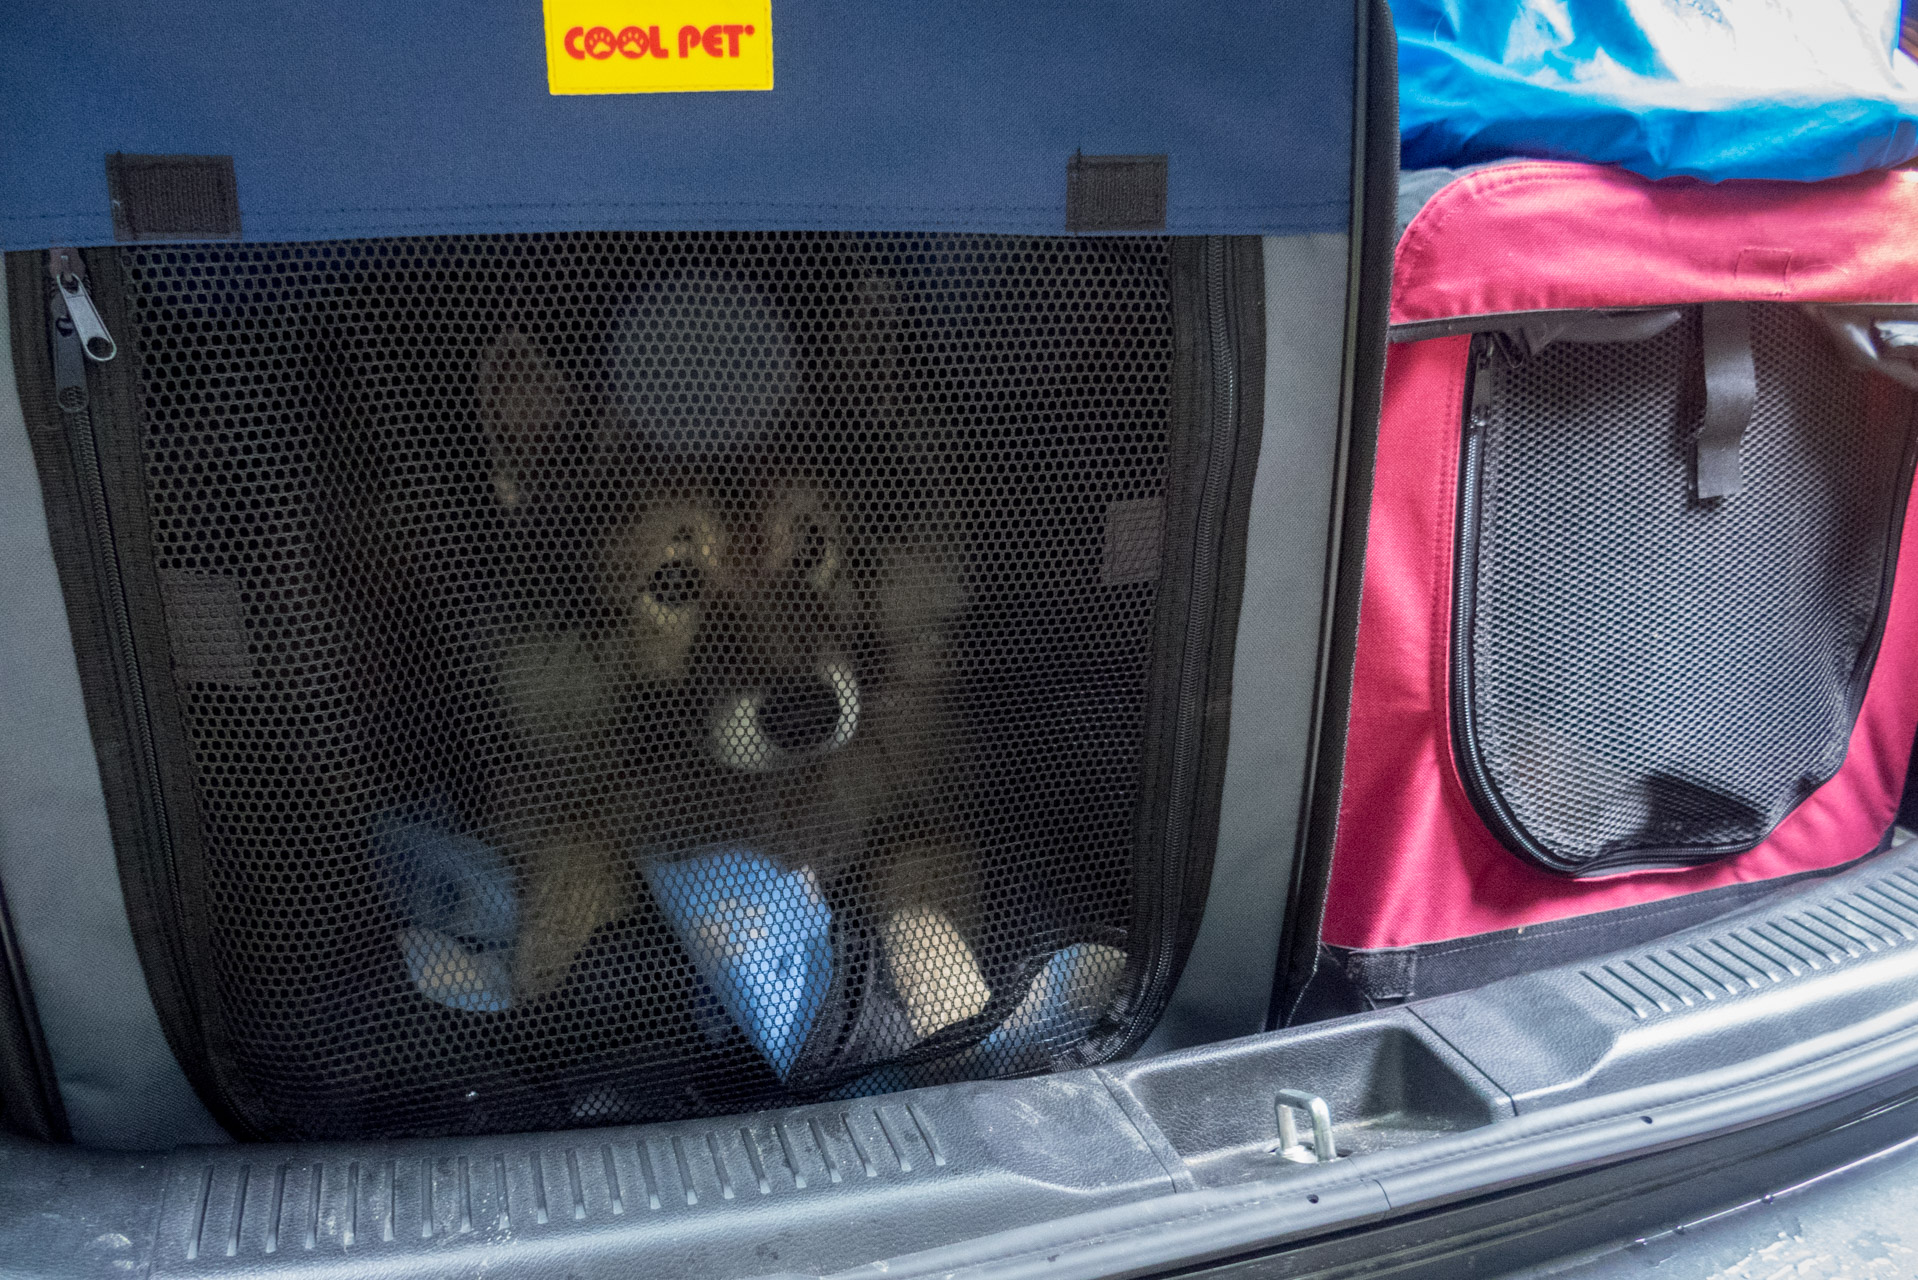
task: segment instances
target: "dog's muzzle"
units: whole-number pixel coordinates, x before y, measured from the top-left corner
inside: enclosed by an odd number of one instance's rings
[[[827,754],[848,744],[857,730],[861,713],[859,685],[849,664],[835,658],[822,663],[812,674],[798,676],[764,688],[735,692],[719,700],[712,719],[709,740],[714,757],[724,765],[746,772],[763,772],[800,759]]]

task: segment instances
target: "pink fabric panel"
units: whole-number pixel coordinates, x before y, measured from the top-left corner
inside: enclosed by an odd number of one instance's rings
[[[1322,937],[1333,946],[1369,949],[1416,945],[1540,923],[1728,885],[1839,865],[1873,849],[1895,815],[1918,715],[1918,573],[1902,573],[1894,586],[1877,664],[1841,770],[1752,851],[1707,867],[1571,880],[1537,869],[1504,848],[1484,826],[1466,796],[1451,749],[1448,700],[1451,584],[1460,433],[1469,338],[1455,337],[1395,346],[1388,355],[1338,835]],[[1441,194],[1411,228],[1401,249],[1395,321],[1511,311],[1780,296],[1758,291],[1748,249],[1781,250],[1790,298],[1838,301],[1918,301],[1918,174],[1871,175],[1824,184],[1661,184],[1590,166],[1527,163],[1468,177]],[[1918,565],[1918,521],[1908,521],[1901,537],[1900,565]],[[1830,252],[1825,236],[1850,236],[1851,256]]]
[[[1397,250],[1392,323],[1533,310],[1673,304],[1719,299],[1918,302],[1918,170],[1872,173],[1821,183],[1738,181],[1709,184],[1683,178],[1654,182],[1619,169],[1557,162],[1524,162],[1470,173],[1432,198],[1410,224]]]

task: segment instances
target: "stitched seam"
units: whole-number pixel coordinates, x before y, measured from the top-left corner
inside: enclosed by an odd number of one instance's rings
[[[1527,161],[1471,173],[1448,185],[1419,211],[1400,238],[1395,265],[1395,294],[1405,287],[1396,277],[1402,273],[1410,277],[1424,269],[1424,263],[1431,253],[1431,240],[1442,228],[1463,211],[1460,207],[1476,201],[1477,197],[1509,187],[1548,181],[1564,169],[1584,167],[1561,162]],[[1439,316],[1420,319],[1444,319],[1449,317]]]
[[[1532,941],[1518,931],[1551,929],[1551,934],[1533,934],[1534,938],[1551,938],[1605,927],[1608,911],[1600,911],[1584,919],[1573,916],[1502,931],[1490,938],[1476,936],[1470,940],[1443,940],[1433,943],[1414,943],[1396,947],[1364,948],[1339,948],[1358,955],[1374,954],[1391,951],[1420,951],[1422,955],[1447,956],[1482,948]],[[1774,883],[1802,876],[1808,879],[1841,870],[1874,855],[1865,854],[1828,868],[1816,868],[1806,872],[1793,872],[1761,880],[1737,882],[1715,889],[1735,890],[1788,887]],[[1650,920],[1680,911],[1692,895],[1685,895],[1669,903],[1639,904],[1611,909],[1631,912],[1640,906],[1650,908],[1634,916],[1632,920]],[[1694,893],[1708,893],[1716,890],[1699,890]],[[1727,901],[1738,895],[1728,892]],[[1700,925],[1711,923],[1708,916]]]
[[[425,212],[440,213],[503,210],[548,210],[614,208],[689,209],[710,208],[882,210],[917,212],[1055,213],[1063,209],[1064,202],[1028,205],[870,202],[731,200],[588,200],[541,202],[488,202],[465,204],[408,204],[389,206],[248,205],[244,211],[250,217],[273,217],[304,213],[326,215],[367,213],[392,214]],[[1183,205],[1176,212],[1205,214],[1218,213],[1343,210],[1346,202],[1325,200]],[[0,216],[0,222],[102,217],[98,210],[68,210],[45,213],[11,213]]]
[[[1413,277],[1426,269],[1426,261],[1433,252],[1432,241],[1442,228],[1479,195],[1490,194],[1505,188],[1554,181],[1559,173],[1568,169],[1587,169],[1593,166],[1557,161],[1522,161],[1473,172],[1447,185],[1423,206],[1408,225],[1395,248],[1394,299],[1408,289],[1403,277]],[[1470,313],[1450,312],[1446,314],[1403,320],[1394,319],[1392,323],[1417,323],[1463,318]],[[1836,299],[1807,297],[1803,301],[1832,302]],[[1619,305],[1639,305],[1622,301]]]

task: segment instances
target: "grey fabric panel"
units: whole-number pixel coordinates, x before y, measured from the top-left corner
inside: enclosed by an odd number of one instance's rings
[[[1248,527],[1244,594],[1237,635],[1229,744],[1213,878],[1198,937],[1167,1012],[1141,1053],[1151,1054],[1264,1030],[1291,874],[1308,755],[1324,591],[1342,377],[1349,239],[1340,233],[1264,239],[1267,332],[1264,429]]]
[[[1395,242],[1402,239],[1409,225],[1426,203],[1454,181],[1478,170],[1504,166],[1524,161],[1499,160],[1463,166],[1455,169],[1438,167],[1400,172],[1397,196]]]
[[[0,873],[75,1141],[83,1145],[134,1150],[227,1140],[188,1084],[160,1029],[128,926],[108,823],[33,460],[16,386],[8,325],[0,324],[0,726]]]
[[[1401,172],[1398,189],[1395,242],[1402,239],[1410,223],[1427,202],[1441,190],[1466,172],[1465,169],[1429,168]]]

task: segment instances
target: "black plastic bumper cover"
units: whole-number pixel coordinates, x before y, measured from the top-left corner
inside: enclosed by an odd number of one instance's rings
[[[1408,1006],[1126,1065],[1021,1081],[952,1086],[706,1122],[486,1139],[182,1149],[163,1156],[113,1155],[16,1141],[0,1149],[0,1274],[39,1277],[414,1275],[724,1277],[786,1275],[1140,1276],[1254,1254],[1690,1145],[1853,1099],[1862,1106],[1918,1087],[1918,844],[1910,844],[1844,874],[1643,948]],[[1328,1101],[1342,1158],[1327,1164],[1291,1163],[1277,1152],[1277,1090],[1304,1090]]]

